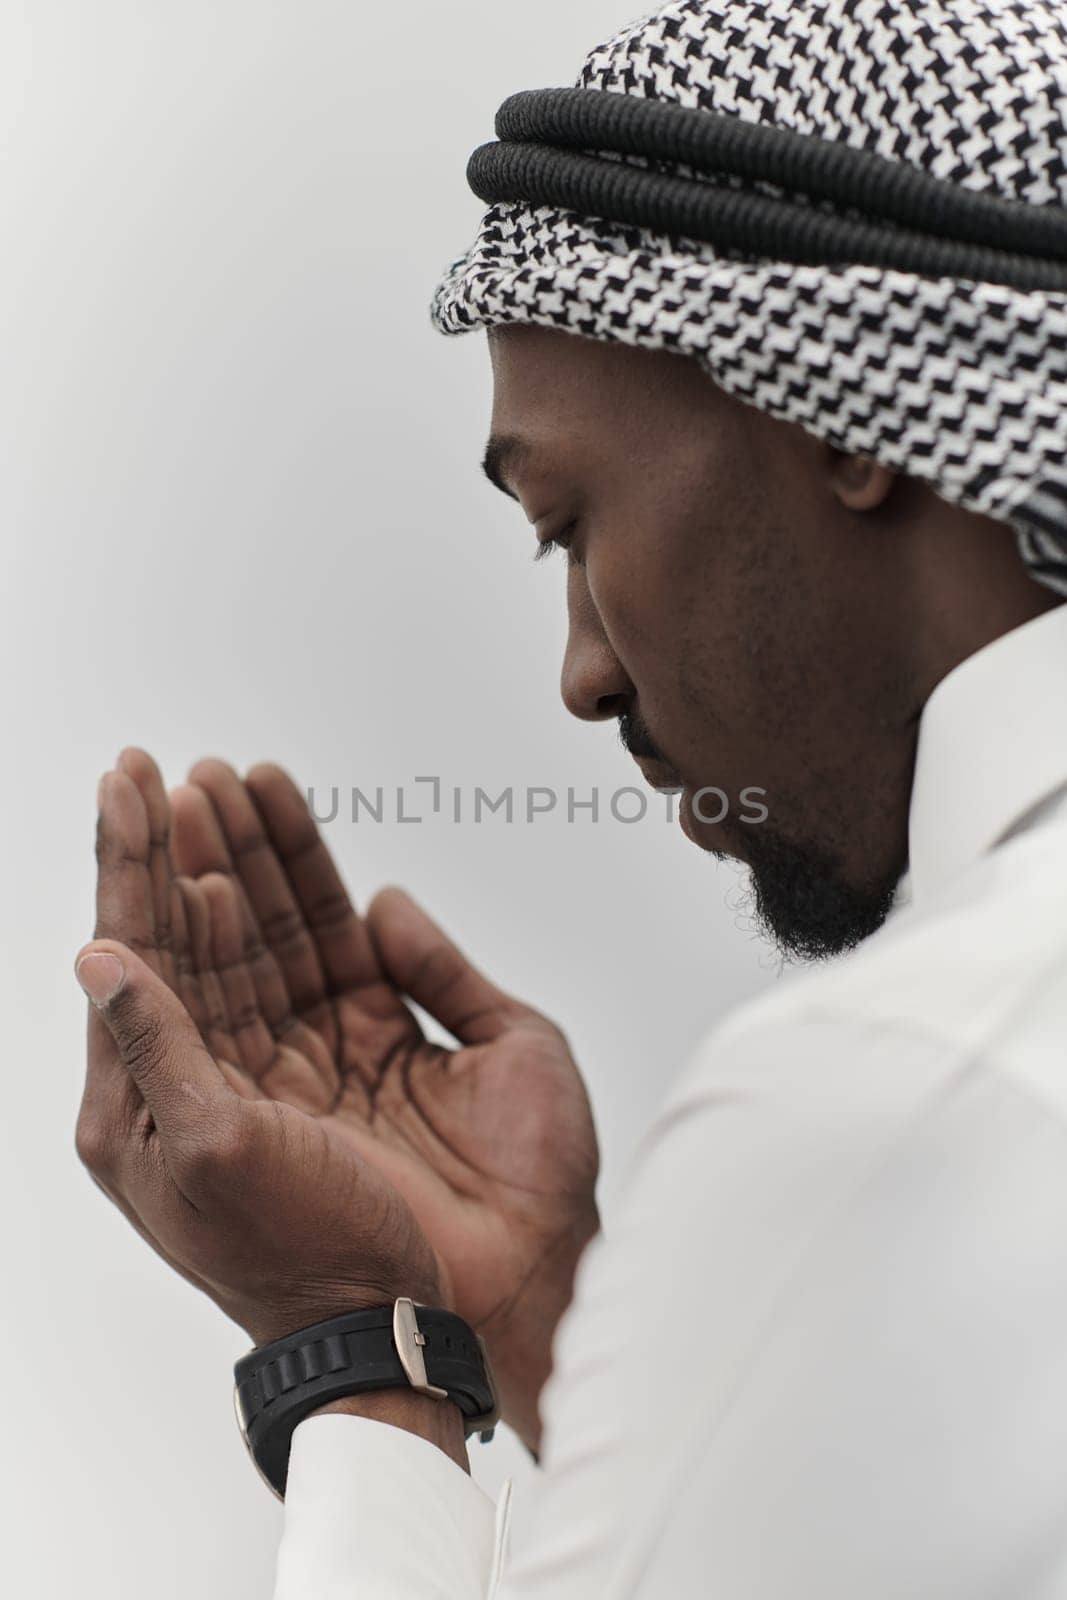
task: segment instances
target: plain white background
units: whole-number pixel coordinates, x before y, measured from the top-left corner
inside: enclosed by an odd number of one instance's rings
[[[0,1458],[5,1588],[20,1597],[268,1596],[280,1513],[246,1461],[230,1412],[230,1366],[248,1340],[209,1303],[171,1275],[94,1188],[72,1151],[83,1064],[84,1008],[71,960],[91,931],[95,780],[127,742],[149,747],[174,783],[201,754],[283,761],[303,785],[391,789],[434,774],[447,786],[611,792],[639,780],[611,730],[571,723],[557,697],[564,626],[561,568],[533,568],[531,530],[478,473],[492,391],[483,334],[445,340],[431,330],[426,307],[438,275],[471,240],[482,208],[463,178],[469,151],[492,136],[495,107],[515,89],[571,82],[587,50],[638,14],[619,0],[541,0],[537,7],[251,0],[2,0],[0,7],[1,228],[0,517],[4,542],[4,869],[3,1447]],[[746,920],[737,872],[702,857],[665,821],[659,800],[642,825],[556,816],[533,823],[334,823],[326,832],[357,896],[389,880],[406,884],[493,975],[565,1024],[590,1083],[602,1137],[606,1215],[637,1137],[698,1038],[732,1003],[775,981],[778,965]],[[475,1472],[488,1487],[527,1470],[521,1448],[503,1432],[491,1447],[473,1446]]]

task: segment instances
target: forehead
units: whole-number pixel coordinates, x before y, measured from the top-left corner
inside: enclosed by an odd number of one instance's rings
[[[623,393],[605,372],[593,341],[555,334],[553,330],[522,330],[516,337],[508,333],[493,342],[493,415],[483,464],[487,477],[506,493],[527,498],[548,478],[579,469],[587,473],[603,462],[617,464],[626,448],[628,406]]]
[[[692,355],[635,346],[618,340],[597,339],[539,325],[517,324],[490,328],[488,340],[493,372],[493,400],[487,473],[507,492],[536,473],[539,461],[562,465],[603,461],[617,471],[626,462],[636,469],[666,458],[680,464],[705,453],[713,439],[725,448],[736,430],[751,431],[760,415],[724,392]]]
[[[705,402],[713,386],[691,358],[534,325],[518,324],[490,329],[489,346],[493,375],[493,433],[509,435],[533,431],[554,434],[577,427],[598,433],[604,428],[631,428],[640,421],[653,425],[674,410],[690,408],[699,395]]]
[[[505,401],[512,400],[533,403],[542,395],[559,391],[561,385],[573,386],[591,382],[604,365],[602,342],[535,325],[514,324],[490,328],[488,341],[494,380],[494,396]]]

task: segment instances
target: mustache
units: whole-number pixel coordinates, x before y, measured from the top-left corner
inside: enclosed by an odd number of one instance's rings
[[[643,719],[639,710],[622,712],[618,719],[618,731],[620,740],[625,750],[634,758],[653,761],[669,768],[670,764],[654,741]]]

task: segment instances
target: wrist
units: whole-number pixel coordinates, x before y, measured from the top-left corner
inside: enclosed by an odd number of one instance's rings
[[[279,1498],[284,1498],[292,1433],[307,1417],[330,1410],[382,1421],[426,1439],[468,1472],[465,1437],[471,1430],[488,1439],[500,1413],[488,1356],[479,1336],[453,1312],[441,1307],[416,1307],[410,1298],[400,1297],[391,1305],[364,1308],[309,1326],[248,1353],[235,1364],[235,1410],[247,1448],[261,1476]]]
[[[435,1399],[412,1390],[396,1387],[341,1397],[316,1410],[312,1415],[341,1414],[364,1417],[397,1427],[423,1438],[436,1445],[466,1472],[470,1471],[465,1435],[463,1413],[452,1401]]]
[[[393,1304],[398,1295],[408,1296],[417,1304],[451,1309],[451,1305],[438,1280],[425,1278],[396,1287],[348,1280],[326,1287],[319,1285],[313,1295],[295,1296],[283,1303],[230,1310],[230,1314],[248,1333],[257,1349],[334,1318]]]

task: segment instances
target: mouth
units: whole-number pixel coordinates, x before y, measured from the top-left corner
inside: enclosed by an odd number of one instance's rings
[[[636,763],[649,786],[658,792],[669,794],[677,794],[683,792],[684,784],[677,774],[661,763],[649,759],[634,757]]]
[[[691,813],[689,801],[692,791],[678,775],[666,765],[650,759],[633,757],[648,785],[658,793],[678,796],[677,815],[676,819],[682,833],[689,842],[703,851],[718,855],[727,853],[716,849],[711,841],[698,833],[696,820]],[[709,830],[705,828],[702,833],[707,834]]]

